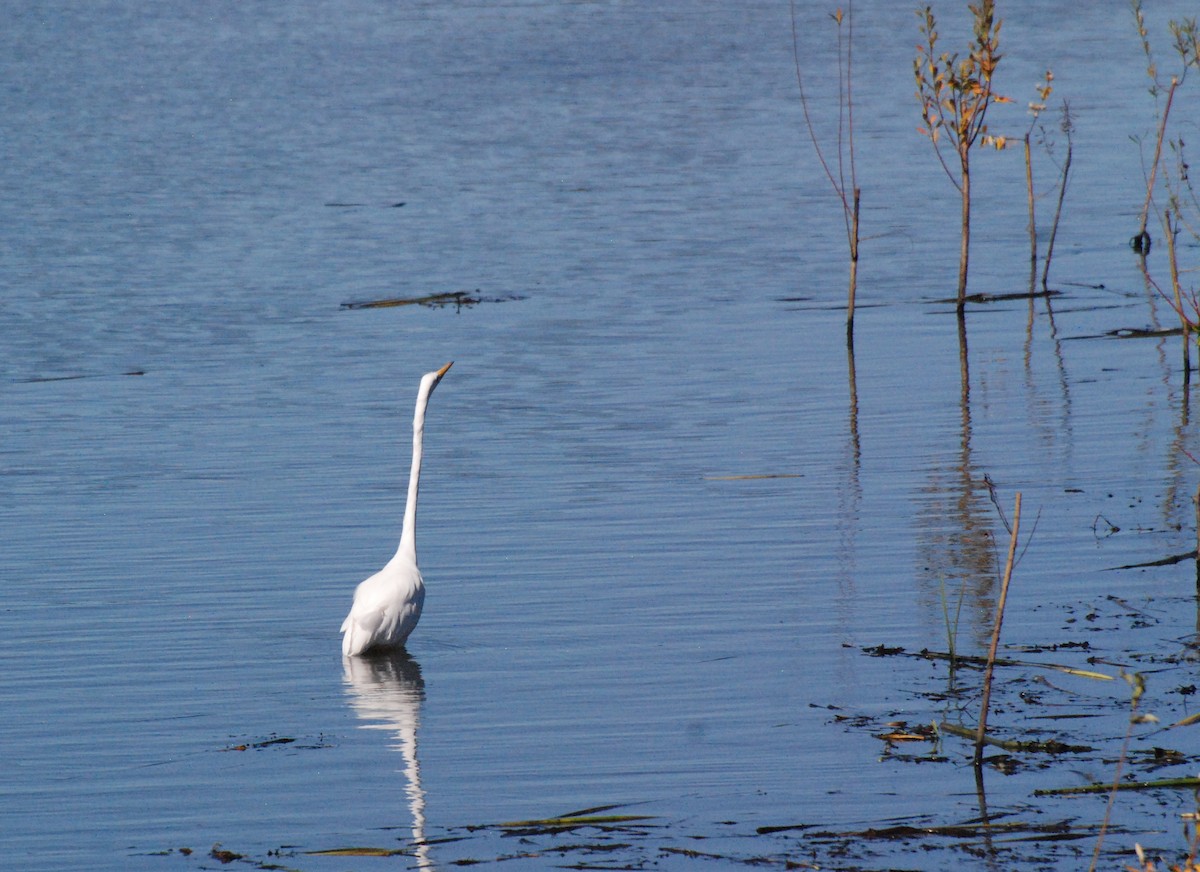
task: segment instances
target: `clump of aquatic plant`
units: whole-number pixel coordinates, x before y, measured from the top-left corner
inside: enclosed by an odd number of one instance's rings
[[[939,576],[939,592],[941,601],[944,623],[947,636],[947,649],[949,657],[949,666],[952,674],[957,665],[957,637],[962,608],[966,592],[966,579],[963,580],[960,586],[954,612],[953,619],[950,614],[949,597],[944,578]]]
[[[1149,92],[1157,101],[1165,95],[1165,100],[1157,118],[1157,129],[1152,160],[1146,175],[1146,195],[1140,215],[1139,233],[1133,237],[1132,244],[1136,251],[1144,254],[1149,252],[1150,244],[1147,228],[1164,145],[1183,146],[1180,140],[1169,141],[1167,135],[1169,117],[1177,90],[1182,85],[1190,67],[1200,67],[1200,34],[1198,34],[1196,18],[1168,21],[1168,27],[1173,37],[1174,49],[1180,58],[1181,66],[1165,80],[1161,76],[1154,55],[1141,0],[1131,0],[1131,8],[1134,15],[1136,28],[1147,63],[1147,74],[1151,81]],[[1168,194],[1174,196],[1177,192],[1171,181],[1167,179]],[[1186,177],[1186,162],[1179,166]]]
[[[1012,101],[994,91],[993,80],[1000,58],[999,37],[1002,21],[996,18],[994,0],[983,0],[968,7],[972,15],[973,38],[965,58],[956,53],[939,52],[936,17],[929,5],[918,11],[922,40],[913,64],[923,124],[918,131],[930,139],[942,168],[961,195],[961,232],[957,298],[957,310],[960,318],[964,311],[969,260],[971,204],[971,154],[976,144],[1003,149],[1007,143],[1006,137],[988,133],[987,114],[992,104]],[[953,150],[958,172],[954,173],[942,150],[945,141]]]
[[[837,66],[837,124],[832,165],[820,143],[811,115],[800,62],[795,2],[790,3],[795,71],[805,123],[819,162],[841,205],[849,254],[849,281],[847,311],[847,336],[852,338],[855,306],[859,244],[860,189],[857,182],[854,141],[855,130],[852,76],[853,64],[853,2],[848,3],[845,12],[840,8],[829,14],[836,26]]]
[[[1031,142],[1035,129],[1039,132],[1040,143],[1053,160],[1054,141],[1040,122],[1041,115],[1046,111],[1049,97],[1053,89],[1053,71],[1047,70],[1042,81],[1037,87],[1037,99],[1029,104],[1031,119],[1023,138],[1029,218],[1030,258],[1030,294],[1034,292],[1037,276],[1038,254],[1036,208]],[[1074,127],[1068,103],[1063,101],[1060,112],[1059,130],[1066,136],[1065,160],[1059,165],[1059,174],[1057,200],[1050,230],[1041,278],[1042,291],[1048,291],[1048,274],[1061,217],[1073,154],[1072,134]]]
[[[1189,853],[1182,863],[1158,866],[1146,853],[1140,844],[1135,845],[1135,852],[1138,859],[1138,866],[1125,866],[1126,872],[1200,872],[1200,861],[1196,858],[1200,848],[1200,829],[1196,828],[1197,813],[1189,813],[1182,816],[1185,821],[1185,833],[1189,846]]]

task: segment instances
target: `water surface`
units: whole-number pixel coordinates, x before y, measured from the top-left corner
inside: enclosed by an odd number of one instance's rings
[[[1047,64],[1077,113],[1075,172],[1052,276],[1064,297],[973,308],[965,353],[949,306],[956,266],[956,195],[918,135],[908,53],[917,36],[911,9],[858,3],[859,171],[866,211],[854,359],[843,341],[845,265],[837,210],[811,151],[798,103],[786,4],[295,4],[51,4],[11,16],[3,56],[9,159],[4,162],[0,457],[4,595],[0,632],[5,855],[21,869],[211,867],[211,846],[301,869],[367,868],[386,861],[306,854],[353,845],[419,848],[407,862],[435,866],[532,850],[482,825],[610,805],[655,818],[657,829],[576,837],[629,841],[620,862],[688,865],[695,847],[729,858],[810,856],[802,837],[755,830],[804,822],[843,832],[923,817],[945,823],[979,815],[967,746],[946,743],[946,762],[917,765],[882,754],[880,740],[835,718],[975,717],[929,700],[947,687],[944,670],[923,662],[865,657],[867,645],[947,648],[940,585],[967,589],[958,645],[978,654],[990,630],[1001,525],[982,481],[989,474],[1006,509],[1019,490],[1038,529],[1019,567],[1004,633],[1010,647],[1089,641],[1118,667],[1131,651],[1179,655],[1195,633],[1194,566],[1105,572],[1194,547],[1195,436],[1175,343],[1084,338],[1174,317],[1146,293],[1128,249],[1143,185],[1135,136],[1150,130],[1154,113],[1128,11],[1006,4],[1004,86],[1016,99],[993,123],[1023,132],[1022,107]],[[406,660],[343,665],[337,632],[355,584],[388,559],[400,530],[412,402],[420,373],[456,361],[430,407],[418,540],[429,600]],[[1027,264],[1021,158],[1014,152],[980,157],[972,291],[1023,291]],[[1098,824],[1103,799],[1032,800],[1032,791],[1076,776],[1033,766],[1012,777],[988,773],[991,810]],[[1170,794],[1121,802],[1112,866],[1128,860],[1135,840],[1173,848],[1183,798]],[[831,135],[829,19],[801,9],[801,50],[823,135]],[[1108,713],[1086,729],[1098,744],[1124,733],[1126,688],[1062,678],[1071,693]],[[345,310],[342,302],[476,292],[480,305]],[[947,856],[887,844],[876,863],[942,869]],[[1151,682],[1164,721],[1187,713],[1188,697]],[[1074,847],[1045,847],[1045,867],[1078,868]],[[1000,723],[1029,725],[1014,689]],[[946,12],[946,40],[961,41],[961,20]]]

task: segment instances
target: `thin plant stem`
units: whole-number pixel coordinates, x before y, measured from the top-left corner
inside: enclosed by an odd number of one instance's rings
[[[1154,155],[1147,182],[1146,197],[1140,216],[1139,234],[1135,239],[1146,239],[1149,212],[1156,181],[1158,167],[1160,162],[1167,124],[1173,100],[1179,81],[1178,77],[1172,77],[1168,91],[1164,108],[1160,121],[1157,135]]]
[[[1173,222],[1171,209],[1169,207],[1164,213],[1163,223],[1168,253],[1168,263],[1172,286],[1175,308],[1180,318],[1182,328],[1183,348],[1183,369],[1185,381],[1189,378],[1190,370],[1190,328],[1189,321],[1184,312],[1176,248],[1176,238],[1178,231],[1178,225]]]
[[[1110,792],[1104,817],[1101,824],[1088,872],[1095,872],[1105,835],[1111,819],[1111,813],[1121,782],[1121,776],[1135,724],[1141,721],[1137,714],[1139,703],[1145,688],[1144,678],[1139,672],[1131,675],[1122,671],[1122,676],[1131,686],[1131,709],[1129,723],[1123,741],[1121,751],[1116,764],[1112,788]]]
[[[822,169],[841,203],[850,259],[847,317],[847,335],[852,337],[856,291],[859,238],[859,208],[861,192],[857,184],[854,144],[855,125],[854,120],[852,74],[853,52],[853,2],[848,3],[845,16],[840,9],[832,16],[837,24],[838,104],[836,174],[822,150],[810,112],[799,57],[799,43],[795,0],[789,4],[793,47],[794,67],[805,125]],[[841,27],[843,19],[848,22],[843,63],[843,43]],[[847,165],[849,170],[849,187],[846,178]]]
[[[951,671],[955,670],[957,666],[957,657],[956,642],[962,607],[965,597],[966,587],[965,582],[960,588],[953,621],[950,616],[948,604],[948,596],[944,578],[939,578],[940,595],[945,626],[947,634],[948,651]]]
[[[1035,285],[1038,259],[1037,246],[1035,199],[1031,154],[1030,133],[1026,132],[1024,136],[1024,150],[1028,207],[1029,217],[1028,229],[1030,244],[1030,273],[1029,284],[1031,299],[1033,294]]]
[[[983,751],[992,685],[992,678],[1004,615],[1008,590],[1015,562],[1016,551],[1019,535],[1022,494],[1018,491],[1015,496],[1015,502],[1010,532],[1010,539],[1006,562],[996,609],[996,616],[984,674],[980,713],[975,742],[974,767],[982,766]]]
[[[850,181],[857,198],[858,188],[855,160],[855,147],[854,138],[855,134],[852,72],[853,66],[853,2],[848,2],[846,17],[847,23],[846,100],[848,156],[850,169]]]
[[[964,317],[970,243],[970,216],[971,212],[969,156],[969,152],[964,149],[960,151],[961,167],[961,234],[960,257],[957,291],[956,312],[959,318]]]
[[[848,338],[852,340],[856,293],[859,243],[859,229],[860,189],[855,187],[853,193],[853,208],[849,236],[850,269],[847,312],[847,330]]]
[[[940,597],[941,601],[944,621],[947,637],[947,641],[950,669],[954,671],[956,664],[956,653],[955,646],[956,626],[952,625],[949,614],[946,588],[944,578],[939,578]]]
[[[1196,544],[1197,546],[1195,563],[1196,567],[1196,589],[1198,602],[1200,602],[1200,486],[1198,486],[1196,493],[1193,499],[1195,506],[1196,534]],[[1200,610],[1198,610],[1197,629],[1200,630]]]
[[[816,128],[811,118],[805,92],[799,58],[798,35],[794,0],[790,5],[794,64],[800,97],[800,101],[805,124],[822,169],[841,200],[844,210],[849,207],[843,190],[840,186],[827,161],[816,134]]]
[[[847,233],[850,258],[850,266],[847,313],[847,335],[852,338],[857,282],[860,202],[861,192],[857,182],[855,155],[855,132],[852,69],[853,71],[853,3],[848,1],[846,14],[847,28],[845,81],[848,159],[850,171],[850,182],[853,192],[853,204],[852,213],[848,216],[849,222]],[[840,19],[839,21],[839,46],[840,44]],[[839,65],[839,77],[841,72]]]
[[[1056,237],[1060,222],[1072,159],[1073,148],[1068,131],[1067,150],[1062,172],[1055,212],[1048,241],[1046,254],[1041,281],[1043,291],[1048,290],[1048,275]]]

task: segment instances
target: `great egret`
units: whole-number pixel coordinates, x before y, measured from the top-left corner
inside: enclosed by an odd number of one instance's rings
[[[413,422],[413,455],[401,538],[396,554],[381,570],[363,581],[356,588],[352,607],[341,627],[343,655],[352,656],[375,650],[391,650],[402,647],[417,624],[421,615],[425,594],[423,579],[417,564],[415,529],[417,501],[422,455],[424,420],[429,399],[434,389],[451,366],[452,362],[434,372],[426,373],[420,381]]]

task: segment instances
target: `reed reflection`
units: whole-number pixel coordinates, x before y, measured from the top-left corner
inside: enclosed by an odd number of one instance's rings
[[[424,696],[424,685],[419,664],[404,650],[374,655],[343,658],[345,684],[351,704],[362,723],[361,728],[390,731],[395,739],[389,746],[400,753],[404,761],[405,794],[412,822],[411,832],[414,856],[420,869],[434,869],[425,835],[425,794],[421,784],[417,742],[420,719],[420,709]]]
[[[845,475],[838,490],[838,532],[837,555],[839,595],[848,605],[858,600],[854,581],[857,574],[856,556],[857,540],[861,525],[861,508],[863,497],[863,489],[861,480],[862,448],[859,426],[859,412],[853,335],[847,337],[848,420],[846,442],[843,457],[838,466]]]
[[[995,554],[992,532],[992,522],[982,476],[975,468],[972,456],[971,382],[968,340],[965,319],[959,318],[958,323],[960,377],[960,432],[957,446],[943,460],[932,463],[922,495],[922,504],[916,519],[919,530],[918,557],[927,577],[938,580],[934,601],[952,604],[961,595],[972,605],[972,628],[980,645],[987,640],[992,625]],[[934,612],[946,614],[940,604]]]

